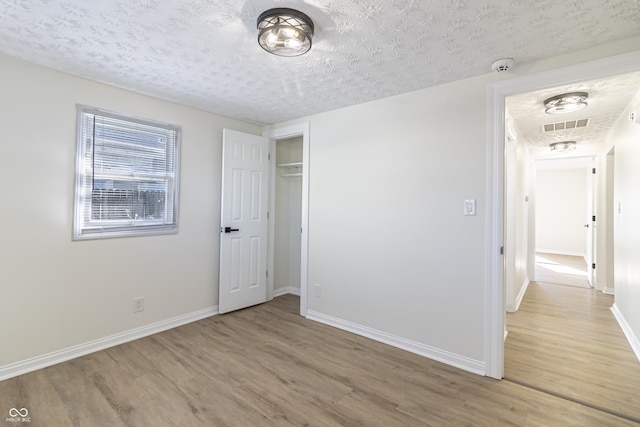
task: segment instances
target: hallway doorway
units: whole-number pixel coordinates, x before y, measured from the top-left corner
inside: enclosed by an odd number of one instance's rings
[[[487,250],[487,291],[485,325],[485,356],[486,364],[485,375],[498,379],[503,378],[504,372],[506,319],[504,263],[505,225],[505,144],[507,139],[506,98],[513,95],[582,82],[622,75],[626,73],[640,72],[640,58],[635,52],[630,52],[582,63],[493,83],[488,86],[488,115],[487,162],[489,193],[487,209],[487,227],[488,233]],[[606,270],[598,267],[598,271],[602,272]],[[527,201],[526,197],[521,200]]]

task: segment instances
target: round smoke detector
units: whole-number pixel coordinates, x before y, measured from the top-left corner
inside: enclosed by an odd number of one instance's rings
[[[512,58],[504,58],[496,60],[492,63],[491,67],[492,71],[499,72],[507,71],[508,70],[512,67],[514,62]]]

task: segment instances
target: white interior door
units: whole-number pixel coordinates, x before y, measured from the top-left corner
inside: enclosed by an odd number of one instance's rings
[[[268,199],[268,179],[269,163],[268,154],[269,142],[267,138],[224,129],[223,136],[222,190],[221,201],[219,305],[219,312],[223,313],[265,302],[267,298],[267,241],[268,223],[267,219]]]

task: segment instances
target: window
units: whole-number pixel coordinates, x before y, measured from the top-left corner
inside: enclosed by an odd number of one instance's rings
[[[84,106],[78,106],[78,130],[74,233],[74,239],[80,239],[172,233],[177,232],[177,220],[178,158],[180,131],[179,127],[119,115]]]

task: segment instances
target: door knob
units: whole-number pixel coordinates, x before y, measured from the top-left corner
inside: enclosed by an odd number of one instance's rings
[[[589,224],[585,224],[584,226],[585,228],[589,228]]]
[[[224,231],[225,233],[229,233],[233,231],[239,231],[239,229],[235,229],[230,227],[224,227]]]

